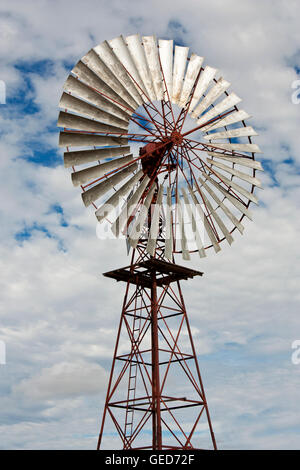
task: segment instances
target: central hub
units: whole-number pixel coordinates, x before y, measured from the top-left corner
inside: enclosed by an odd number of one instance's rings
[[[173,144],[180,145],[181,145],[183,141],[183,136],[179,133],[181,132],[176,131],[173,131],[171,134],[171,139]]]

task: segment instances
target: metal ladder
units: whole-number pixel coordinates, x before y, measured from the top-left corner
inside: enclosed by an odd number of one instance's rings
[[[132,359],[135,357],[133,352],[131,359],[129,369],[128,385],[127,402],[124,430],[124,435],[126,440],[130,439],[132,435],[133,431],[134,409],[129,408],[130,405],[134,405],[136,394],[137,373],[138,369],[138,365],[136,362],[132,362]],[[141,319],[135,316],[133,320],[133,326],[132,330],[133,334],[132,347],[132,351],[140,332]]]

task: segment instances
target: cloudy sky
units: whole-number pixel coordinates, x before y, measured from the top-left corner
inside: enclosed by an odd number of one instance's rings
[[[6,344],[6,364],[0,365],[0,449],[95,449],[107,380],[124,288],[101,276],[102,272],[128,264],[124,242],[111,240],[103,242],[97,239],[94,214],[83,207],[79,193],[71,185],[70,176],[62,164],[62,151],[58,148],[57,107],[63,83],[74,64],[94,45],[122,34],[152,34],[189,46],[191,51],[204,56],[207,64],[217,67],[232,84],[232,89],[243,98],[243,108],[253,116],[251,123],[260,135],[255,141],[263,150],[262,161],[265,171],[262,177],[264,190],[258,190],[261,204],[253,209],[254,221],[247,223],[244,236],[237,235],[233,246],[203,260],[195,259],[191,265],[205,272],[204,278],[183,284],[183,288],[217,441],[221,449],[300,449],[300,364],[292,364],[292,342],[300,339],[299,301],[300,265],[299,260],[300,202],[299,105],[293,83],[300,79],[300,6],[298,1],[209,0],[121,1],[88,0],[84,2],[65,0],[2,0],[0,8],[0,78],[6,85],[6,104],[0,104],[1,232],[1,305],[0,338]]]

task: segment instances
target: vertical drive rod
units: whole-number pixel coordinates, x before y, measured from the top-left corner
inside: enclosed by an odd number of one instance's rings
[[[152,414],[153,438],[153,450],[162,450],[161,418],[160,401],[160,389],[159,366],[159,354],[158,335],[157,306],[157,294],[156,273],[154,270],[152,273],[151,298],[151,325],[152,347],[152,397],[153,409]]]

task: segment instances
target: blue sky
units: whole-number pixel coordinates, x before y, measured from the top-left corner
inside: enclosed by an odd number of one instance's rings
[[[243,237],[238,235],[232,247],[226,247],[217,256],[212,253],[205,260],[193,259],[191,266],[206,272],[202,280],[182,284],[211,414],[219,447],[226,449],[300,448],[300,420],[299,392],[300,366],[291,363],[291,343],[300,337],[299,302],[300,156],[298,151],[300,106],[292,103],[292,83],[299,78],[300,57],[299,2],[273,1],[271,11],[267,2],[209,1],[123,2],[115,0],[108,2],[88,0],[84,3],[66,0],[20,1],[3,0],[0,9],[1,80],[5,80],[7,93],[6,104],[0,105],[1,199],[1,292],[0,339],[4,340],[7,348],[7,364],[0,366],[0,417],[1,449],[94,449],[123,294],[122,287],[102,277],[101,273],[128,264],[124,242],[112,240],[102,242],[97,239],[94,215],[82,206],[79,190],[72,188],[69,172],[63,167],[56,122],[62,86],[72,66],[92,47],[106,39],[138,32],[172,39],[205,57],[205,63],[217,67],[232,84],[232,89],[243,98],[242,107],[253,116],[249,122],[260,134],[256,141],[264,152],[261,156],[265,171],[262,177],[264,190],[259,192],[261,204],[253,209],[254,221],[247,223]]]

